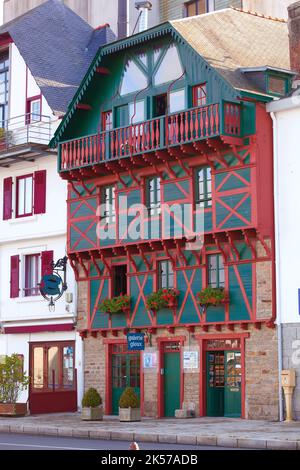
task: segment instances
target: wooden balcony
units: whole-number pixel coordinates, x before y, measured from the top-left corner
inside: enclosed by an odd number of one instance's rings
[[[82,179],[82,176],[89,177],[107,173],[113,168],[117,171],[125,171],[129,165],[149,165],[149,157],[154,163],[162,151],[167,151],[172,153],[172,149],[178,148],[185,154],[191,155],[219,150],[229,143],[237,145],[242,144],[241,125],[241,106],[236,103],[223,102],[196,108],[191,108],[186,111],[156,118],[128,126],[106,131],[72,140],[61,142],[59,146],[59,170],[63,178],[70,179]]]

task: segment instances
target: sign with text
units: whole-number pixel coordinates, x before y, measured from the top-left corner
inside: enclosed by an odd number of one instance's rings
[[[145,348],[145,342],[144,338],[145,334],[143,333],[128,333],[127,336],[127,343],[128,351],[137,351],[144,350]]]

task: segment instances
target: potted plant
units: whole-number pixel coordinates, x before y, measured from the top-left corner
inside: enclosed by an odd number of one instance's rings
[[[98,391],[94,388],[89,388],[85,393],[82,402],[82,413],[81,418],[82,420],[95,421],[103,420],[103,410],[102,399]]]
[[[146,305],[149,310],[156,311],[165,308],[173,308],[177,306],[177,299],[179,294],[178,290],[171,288],[167,289],[159,289],[158,291],[151,294],[147,296]]]
[[[107,298],[102,301],[99,306],[99,309],[101,312],[113,314],[116,313],[129,313],[130,309],[130,297],[127,295],[120,294],[122,295],[115,297],[111,298]]]
[[[127,387],[122,394],[119,401],[119,419],[121,422],[136,421],[140,421],[141,419],[139,398],[132,387]]]
[[[200,305],[207,306],[205,307],[212,306],[218,306],[225,303],[227,300],[226,293],[224,289],[225,288],[218,288],[209,287],[202,289],[202,291],[197,294],[197,299]]]
[[[22,391],[27,389],[29,384],[30,378],[23,372],[23,362],[18,354],[13,354],[10,356],[5,356],[0,363],[0,416],[11,416],[15,417],[20,416],[25,416],[27,413],[27,403],[18,403],[18,399]]]

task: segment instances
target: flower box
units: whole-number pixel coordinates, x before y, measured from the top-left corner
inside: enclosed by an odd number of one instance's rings
[[[171,288],[169,289],[161,289],[147,296],[147,308],[152,311],[155,312],[162,309],[167,308],[176,308],[178,303],[178,299],[179,291],[175,289]]]
[[[119,406],[119,421],[122,422],[134,422],[141,421],[141,415],[140,408],[130,408],[132,407],[126,408],[120,408]]]
[[[0,403],[0,416],[9,417],[22,417],[26,416],[27,412],[27,403]]]
[[[82,408],[81,419],[85,421],[98,421],[103,420],[103,406],[101,405],[102,406],[92,407],[84,407]]]
[[[214,307],[228,303],[229,299],[224,288],[216,288],[208,287],[203,289],[202,290],[202,291],[197,294],[197,298],[198,302],[201,306],[210,307]]]
[[[104,299],[100,304],[99,306],[99,310],[104,313],[111,314],[126,313],[127,315],[130,311],[130,297],[126,295],[121,295],[116,297]]]

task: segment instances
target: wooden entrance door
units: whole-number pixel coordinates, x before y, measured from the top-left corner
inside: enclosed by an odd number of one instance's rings
[[[164,343],[163,358],[163,366],[164,388],[164,417],[175,417],[175,410],[180,408],[180,343],[176,342],[172,342],[168,343]]]
[[[29,406],[31,414],[35,414],[61,412],[73,412],[77,411],[77,385],[75,363],[75,342],[30,343],[30,375],[31,379],[29,391]]]
[[[207,401],[206,406],[206,410],[207,416],[224,416],[224,396],[225,376],[224,355],[224,351],[211,351],[206,353],[206,362],[207,378],[206,393]]]
[[[112,415],[118,415],[119,411],[119,400],[126,387],[132,387],[140,398],[140,352],[129,352],[127,349],[127,344],[116,344],[112,346],[111,366],[112,365]]]

